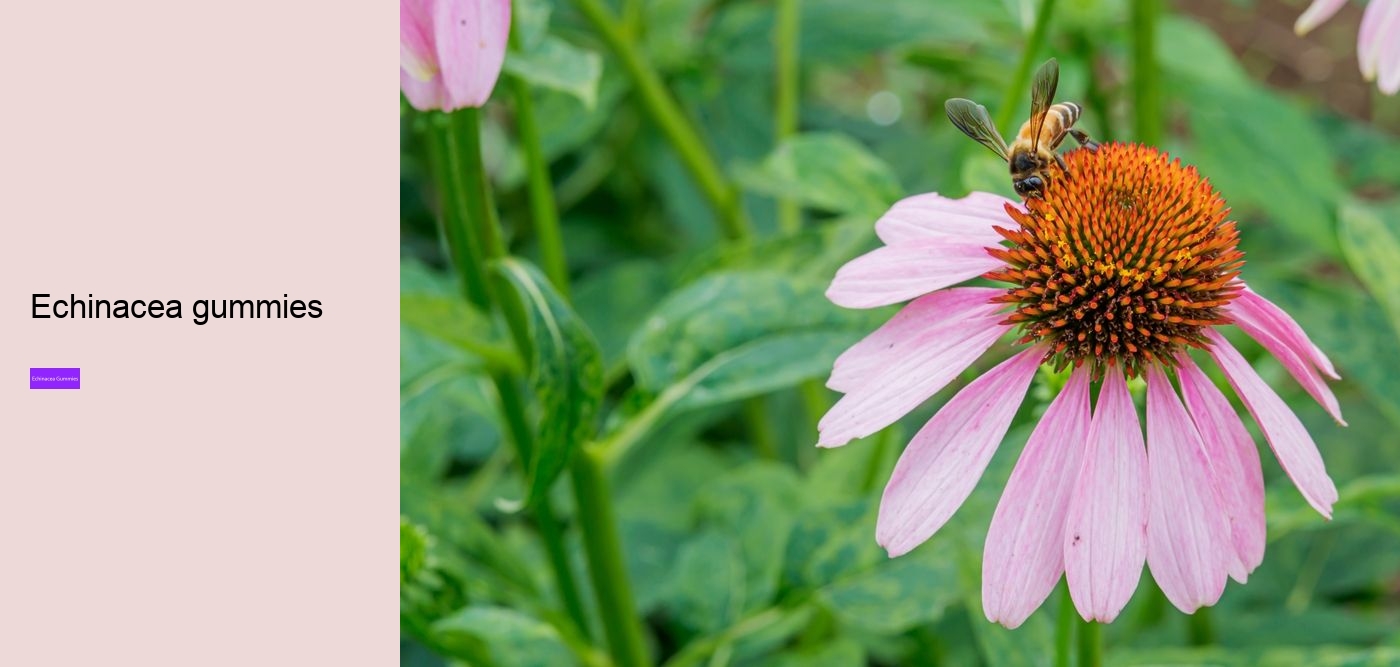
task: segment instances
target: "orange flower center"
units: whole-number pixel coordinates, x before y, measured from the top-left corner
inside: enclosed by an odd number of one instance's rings
[[[1041,197],[1027,201],[1028,214],[1006,207],[1020,229],[996,229],[1011,245],[988,251],[1008,265],[984,277],[1015,284],[998,301],[1016,305],[1005,323],[1019,325],[1023,343],[1047,343],[1050,347],[1049,359],[1059,368],[1090,363],[1097,378],[1107,366],[1121,364],[1130,375],[1139,374],[1149,362],[1172,366],[1174,354],[1184,346],[1206,347],[1202,328],[1228,323],[1222,308],[1236,293],[1232,283],[1244,261],[1237,247],[1238,234],[1224,201],[1194,167],[1184,166],[1153,147],[1107,142],[1094,151],[1079,149],[1065,155],[1069,174],[1054,169]]]

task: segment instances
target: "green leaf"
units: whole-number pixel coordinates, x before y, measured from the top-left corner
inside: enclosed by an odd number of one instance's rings
[[[402,293],[400,297],[400,315],[402,324],[428,336],[453,346],[484,362],[489,367],[506,368],[519,367],[519,362],[512,351],[497,341],[490,319],[459,297],[421,293],[415,294]]]
[[[454,657],[470,661],[474,664],[495,665],[501,667],[549,667],[578,664],[555,627],[519,611],[501,607],[485,606],[470,606],[435,623],[433,629],[440,646]]]
[[[838,638],[825,643],[782,652],[767,664],[771,667],[862,667],[867,664],[864,651],[858,643],[846,638]]]
[[[845,340],[871,331],[878,320],[867,311],[849,311],[834,306],[824,297],[825,281],[796,279],[776,272],[732,271],[713,275],[688,285],[659,304],[629,344],[628,357],[639,386],[648,391],[658,391],[701,369],[707,378],[735,361],[758,363],[762,360],[740,348],[746,344],[770,342],[780,336],[816,333],[838,334]],[[723,376],[726,381],[767,384],[761,377],[729,371]],[[823,364],[828,372],[835,355],[822,358],[819,364],[792,358],[808,371]],[[782,345],[769,344],[767,351],[780,353]],[[797,342],[812,345],[816,340],[808,338]],[[715,361],[725,352],[732,356]],[[764,372],[775,371],[771,364]]]
[[[1242,221],[1241,230],[1246,240],[1261,232],[1250,210],[1266,213],[1267,218],[1326,256],[1335,257],[1341,254],[1334,231],[1333,203],[1342,193],[1334,159],[1318,130],[1298,108],[1272,93],[1256,87],[1197,80],[1178,81],[1179,92],[1190,112],[1189,119],[1194,142],[1190,151],[1175,156],[1197,166],[1236,211],[1234,217]],[[1287,142],[1278,141],[1278,137],[1289,137]]]
[[[584,440],[592,436],[595,426],[594,422],[602,400],[603,382],[601,353],[596,342],[581,319],[562,300],[539,270],[516,258],[506,258],[497,265],[497,271],[519,300],[528,320],[530,343],[532,353],[530,378],[540,412],[533,454],[529,463],[526,502],[531,505],[542,499]]]
[[[505,71],[524,80],[533,85],[566,93],[580,100],[586,108],[592,109],[597,102],[599,84],[602,74],[602,59],[598,53],[577,47],[553,35],[547,35],[529,50],[508,52],[504,65]]]
[[[804,134],[785,141],[758,166],[740,169],[737,175],[740,183],[750,189],[773,196],[792,199],[812,208],[840,213],[857,213],[876,217],[902,196],[902,188],[890,167],[857,142],[844,135],[836,134]]]
[[[701,634],[713,633],[736,622],[744,609],[747,577],[744,558],[736,541],[731,537],[718,531],[705,531],[682,546],[677,557],[668,606],[678,621],[690,629]]]
[[[820,593],[826,605],[843,624],[877,634],[897,634],[919,625],[931,622],[939,618],[947,607],[960,601],[956,569],[950,559],[941,557],[927,547],[912,554],[888,560],[859,574],[840,580],[822,589]]]
[[[732,471],[706,485],[701,491],[695,505],[701,526],[735,538],[744,562],[743,577],[739,585],[740,612],[754,610],[771,601],[778,588],[788,539],[799,505],[799,482],[792,469],[775,463],[754,462]]]
[[[1341,207],[1338,233],[1343,252],[1353,271],[1387,312],[1395,332],[1400,337],[1400,206],[1382,210],[1357,202],[1348,202]]]

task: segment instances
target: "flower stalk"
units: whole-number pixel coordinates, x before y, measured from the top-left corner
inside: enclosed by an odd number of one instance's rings
[[[1157,0],[1137,0],[1131,4],[1132,48],[1132,89],[1134,101],[1134,131],[1136,140],[1149,145],[1160,145],[1162,138],[1161,105],[1159,75],[1155,60],[1156,27],[1160,8]]]
[[[1017,103],[1024,97],[1029,86],[1031,72],[1039,51],[1046,40],[1049,22],[1054,12],[1056,0],[1042,0],[1033,27],[1010,85],[1006,90],[997,111],[996,122],[997,127],[1007,127],[1021,108]]]
[[[775,74],[776,84],[774,127],[775,144],[779,145],[796,133],[799,119],[799,63],[800,9],[799,0],[777,0],[774,36],[776,70]],[[781,198],[778,203],[778,221],[780,231],[785,234],[797,233],[801,225],[801,211],[798,203],[788,198]]]
[[[445,235],[464,246],[463,255],[454,252],[453,264],[464,285],[481,285],[481,301],[476,304],[488,310],[492,303],[500,303],[484,272],[486,252],[493,257],[504,255],[505,246],[496,224],[480,154],[478,109],[465,108],[442,118],[440,137],[440,154],[443,170],[439,175],[439,187],[456,210],[455,215],[443,217],[443,224],[458,229]],[[577,584],[564,547],[561,528],[551,502],[547,499],[534,507],[532,512],[566,611],[580,633],[586,635],[588,628]],[[494,373],[492,379],[499,398],[503,417],[521,465],[527,467],[533,454],[533,439],[525,415],[525,408],[519,385],[512,374]],[[524,326],[524,321],[503,307],[508,319],[513,319],[512,331]],[[528,348],[521,346],[519,350],[523,359],[528,357]],[[516,341],[525,340],[522,330]],[[478,234],[472,235],[472,222]]]
[[[731,241],[745,242],[751,235],[750,224],[744,211],[738,190],[727,180],[714,157],[707,148],[693,125],[667,90],[658,72],[645,60],[619,20],[598,0],[573,0],[575,4],[621,63],[624,71],[632,81],[643,107],[676,151],[716,213],[724,236]]]

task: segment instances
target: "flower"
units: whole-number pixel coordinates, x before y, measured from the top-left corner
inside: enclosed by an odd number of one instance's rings
[[[838,357],[827,385],[845,394],[820,421],[820,446],[839,446],[887,427],[952,381],[1007,332],[1016,329],[1024,349],[964,387],[914,436],[897,463],[882,496],[875,538],[893,557],[904,554],[934,535],[968,497],[1008,429],[1039,366],[1074,369],[1027,441],[991,520],[984,551],[982,600],[987,619],[1016,628],[1044,601],[1064,572],[1076,608],[1084,618],[1108,622],[1118,615],[1136,588],[1144,561],[1170,602],[1186,613],[1217,602],[1229,576],[1243,583],[1262,559],[1265,541],[1263,478],[1257,451],[1239,416],[1186,351],[1194,347],[1212,356],[1267,438],[1281,465],[1313,508],[1328,517],[1338,496],[1317,448],[1299,420],[1217,329],[1232,322],[1268,350],[1341,423],[1339,404],[1321,376],[1338,377],[1328,359],[1285,312],[1247,287],[1239,276],[1244,261],[1226,204],[1199,173],[1151,147],[1112,143],[1066,154],[1070,177],[1051,179],[1042,197],[1021,205],[984,192],[956,200],[929,193],[898,201],[874,226],[885,245],[841,267],[826,294],[837,305],[862,309],[912,300],[895,317]],[[1146,439],[1127,385],[1125,374],[1146,380]],[[1008,284],[1001,287],[953,286],[978,276]],[[1091,411],[1090,388],[1097,381],[1101,390]]]
[[[511,8],[510,0],[400,0],[401,89],[413,107],[420,110],[439,109],[449,111],[465,107],[481,107],[489,97],[501,72],[509,35]]]
[[[1358,34],[1357,45],[1358,60],[1361,72],[1368,81],[1375,81],[1379,75],[1378,87],[1384,94],[1393,95],[1400,91],[1400,0],[1370,0],[1363,15]],[[1295,22],[1295,31],[1300,35],[1305,34],[1330,18],[1345,4],[1347,0],[1314,0]]]

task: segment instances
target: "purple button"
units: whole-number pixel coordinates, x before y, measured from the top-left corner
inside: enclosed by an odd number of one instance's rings
[[[80,389],[80,368],[30,368],[30,389]]]

